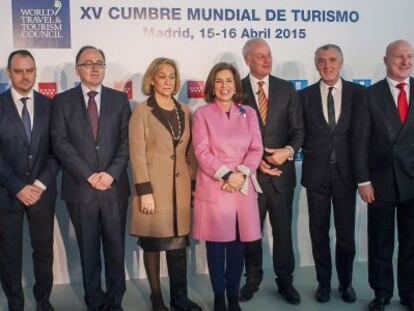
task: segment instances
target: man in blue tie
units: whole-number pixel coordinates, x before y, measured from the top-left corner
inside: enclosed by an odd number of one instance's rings
[[[36,76],[35,60],[30,52],[26,50],[18,50],[11,53],[8,59],[7,72],[11,82],[11,87],[0,95],[0,278],[4,292],[8,300],[9,310],[24,311],[24,298],[21,281],[22,277],[22,248],[23,222],[25,213],[29,224],[29,230],[33,252],[32,256],[35,280],[33,291],[37,304],[37,311],[47,311],[54,310],[49,301],[53,283],[53,237],[54,215],[56,195],[56,174],[58,170],[58,165],[51,153],[49,138],[49,121],[51,102],[48,98],[33,90]]]

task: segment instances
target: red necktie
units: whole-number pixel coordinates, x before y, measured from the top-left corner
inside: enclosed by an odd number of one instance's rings
[[[400,83],[395,86],[400,90],[400,92],[397,99],[397,109],[399,113],[400,117],[402,123],[404,123],[407,117],[408,107],[407,96],[405,90],[405,83]]]
[[[96,141],[98,129],[98,122],[99,118],[98,114],[97,105],[95,99],[96,94],[97,96],[97,91],[90,91],[86,94],[89,96],[87,108],[87,111],[92,132],[95,139]]]

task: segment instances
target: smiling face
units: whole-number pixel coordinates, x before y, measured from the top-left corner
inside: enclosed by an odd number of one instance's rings
[[[330,86],[333,86],[339,80],[340,74],[341,69],[343,64],[343,60],[340,54],[333,48],[328,49],[319,51],[315,59],[315,64],[316,68],[320,75],[323,82]]]
[[[33,60],[30,56],[15,54],[11,60],[10,66],[7,70],[8,75],[11,81],[13,87],[18,93],[22,95],[26,95],[30,92],[34,85],[36,77],[36,68]]]
[[[171,97],[174,91],[176,82],[176,73],[174,67],[168,64],[161,64],[156,72],[152,81],[151,82],[156,96]]]
[[[96,49],[91,48],[83,51],[79,58],[78,62],[76,66],[76,71],[80,78],[82,84],[89,88],[94,90],[100,86],[105,76],[105,60],[102,54]]]
[[[270,49],[266,42],[260,41],[255,41],[250,47],[245,57],[245,61],[247,65],[248,65],[250,69],[250,73],[256,78],[260,80],[264,79],[264,78],[271,73],[272,67],[272,57]]]
[[[217,72],[215,76],[214,85],[214,91],[215,97],[217,101],[224,104],[228,104],[233,102],[233,97],[236,91],[235,79],[233,74],[229,69],[225,69]]]
[[[393,43],[387,48],[387,54],[384,58],[384,62],[386,66],[387,74],[388,77],[396,81],[401,82],[408,78],[411,74],[413,63],[413,49],[409,43],[405,41],[401,40]]]

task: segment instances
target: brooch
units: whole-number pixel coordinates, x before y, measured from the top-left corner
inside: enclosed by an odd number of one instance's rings
[[[246,118],[246,112],[245,108],[241,105],[238,105],[239,109],[239,113],[245,118]]]

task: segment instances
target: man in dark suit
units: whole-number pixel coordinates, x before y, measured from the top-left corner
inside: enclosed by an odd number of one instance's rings
[[[306,189],[309,217],[309,226],[318,285],[315,297],[318,302],[324,303],[330,299],[332,266],[329,234],[332,203],[336,233],[336,266],[339,282],[339,290],[344,301],[353,303],[356,299],[356,293],[352,286],[352,279],[353,263],[355,255],[355,216],[356,186],[352,172],[349,143],[349,130],[353,104],[358,93],[363,87],[340,78],[340,73],[343,63],[343,53],[338,45],[328,44],[318,48],[315,53],[315,66],[321,77],[320,81],[304,89],[299,92],[303,109],[306,136],[303,147],[304,156],[302,168],[302,184]]]
[[[11,88],[0,95],[0,277],[4,292],[8,301],[9,310],[24,311],[24,296],[21,282],[22,278],[22,258],[23,222],[25,213],[29,224],[29,231],[33,252],[32,256],[35,280],[33,291],[37,304],[37,310],[46,311],[54,310],[49,301],[53,283],[53,237],[54,215],[56,195],[56,174],[58,170],[58,165],[51,153],[49,137],[49,119],[51,107],[51,103],[49,99],[33,90],[36,77],[36,70],[35,61],[31,53],[26,50],[16,50],[9,55],[7,67],[7,72],[11,82]]]
[[[270,75],[272,68],[272,57],[269,45],[262,39],[257,38],[247,41],[243,48],[243,55],[246,63],[250,69],[250,74],[242,80],[243,89],[246,95],[246,104],[252,107],[257,111],[265,150],[265,154],[258,171],[258,180],[263,190],[263,194],[259,194],[259,207],[262,227],[268,211],[273,235],[273,265],[280,294],[291,304],[300,304],[300,295],[292,285],[295,262],[292,243],[291,225],[292,221],[292,205],[294,190],[296,183],[295,166],[293,160],[294,153],[301,147],[304,137],[303,120],[302,111],[297,93],[291,83]],[[247,280],[240,292],[240,301],[250,300],[259,287],[263,277],[261,240],[246,243],[245,264]]]
[[[62,198],[67,205],[70,217],[75,229],[80,252],[86,303],[89,310],[122,310],[121,303],[126,289],[124,267],[124,235],[129,192],[127,173],[128,153],[128,124],[130,113],[128,98],[124,93],[102,86],[105,73],[105,57],[103,51],[91,46],[86,46],[81,48],[76,57],[76,71],[81,81],[79,86],[57,95],[53,102],[51,129],[53,151],[63,164],[62,191]],[[103,248],[106,282],[106,293],[101,288],[101,242]]]
[[[382,311],[389,302],[393,294],[394,281],[392,260],[394,247],[395,225],[395,217],[397,221],[399,249],[398,254],[398,288],[401,303],[407,306],[410,310],[414,310],[414,123],[414,79],[410,77],[413,59],[413,48],[406,40],[397,40],[388,45],[384,59],[386,70],[386,78],[368,88],[356,106],[352,125],[352,156],[354,171],[358,185],[358,190],[362,200],[368,203],[368,253],[369,283],[375,294],[375,298],[369,305],[369,311]]]

